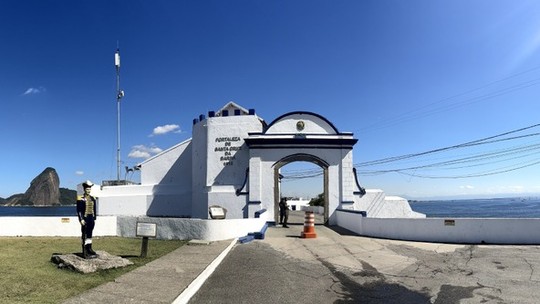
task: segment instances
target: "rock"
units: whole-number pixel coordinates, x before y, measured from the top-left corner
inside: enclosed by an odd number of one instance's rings
[[[134,264],[127,259],[107,253],[106,251],[96,251],[98,257],[91,259],[85,259],[77,254],[53,254],[50,261],[57,264],[59,268],[67,268],[84,274],[96,272],[101,270],[125,267]]]
[[[6,204],[8,206],[24,205],[43,206],[60,205],[60,189],[59,185],[60,183],[58,175],[55,169],[48,167],[31,182],[30,186],[23,195],[15,195],[9,198]]]

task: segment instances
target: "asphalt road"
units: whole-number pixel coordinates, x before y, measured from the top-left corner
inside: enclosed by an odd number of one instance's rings
[[[269,228],[266,239],[236,245],[198,292],[191,299],[190,303],[404,303],[537,303],[540,296],[540,246],[503,246],[439,244],[375,239],[349,235],[345,232],[338,233],[324,226],[316,226],[318,236],[315,240],[298,238],[304,226],[297,224],[289,228]]]

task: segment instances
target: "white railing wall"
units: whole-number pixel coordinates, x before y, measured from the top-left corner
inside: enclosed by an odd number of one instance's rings
[[[171,218],[147,217],[118,217],[118,235],[122,237],[136,237],[136,222],[153,223],[157,224],[157,239],[169,239],[190,240],[195,239],[199,240],[214,241],[225,240],[245,236],[249,233],[262,231],[261,230],[266,222],[266,218],[232,219],[211,220],[201,219]]]
[[[81,227],[76,216],[67,217],[39,216],[34,216],[6,217],[2,216],[0,219],[0,236],[50,236],[77,237],[81,237]],[[114,216],[98,216],[93,233],[96,236],[117,236],[117,218]]]
[[[381,192],[376,192],[376,194],[366,211],[369,216],[372,217],[376,217],[380,210],[383,208],[384,204],[385,195],[384,192],[380,191]]]
[[[360,235],[372,237],[416,241],[451,243],[498,244],[540,244],[540,218],[531,219],[523,218],[376,218],[362,217],[361,213],[349,210],[338,209],[336,213],[337,217],[337,225]]]
[[[98,216],[94,231],[94,236],[109,236],[136,237],[136,230],[137,222],[157,223],[157,239],[164,239],[196,240],[217,241],[241,237],[253,232],[259,232],[267,222],[267,216],[264,212],[259,218],[211,220],[201,219],[176,218],[113,216]],[[8,236],[65,237],[81,237],[81,228],[77,217],[57,217],[53,216],[41,217],[37,216],[5,217],[1,216],[0,221],[0,236]]]

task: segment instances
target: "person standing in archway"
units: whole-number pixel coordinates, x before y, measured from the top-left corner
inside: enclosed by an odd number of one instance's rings
[[[279,205],[280,217],[280,224],[282,224],[284,228],[289,228],[289,226],[287,224],[289,213],[289,206],[287,205],[286,198],[281,198]]]
[[[84,194],[82,196],[78,196],[77,201],[77,214],[81,227],[82,253],[84,258],[97,258],[96,252],[93,251],[92,246],[92,236],[96,218],[97,217],[96,208],[96,199],[90,194],[93,184],[91,181],[87,181],[82,184],[84,190]]]

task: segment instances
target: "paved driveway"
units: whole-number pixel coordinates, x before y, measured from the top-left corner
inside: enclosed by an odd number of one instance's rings
[[[288,228],[269,228],[266,239],[236,246],[189,303],[410,303],[537,303],[540,296],[540,246],[515,246],[457,245],[399,241],[376,239],[338,233],[324,226],[316,226],[317,239],[302,239],[298,237],[304,226],[297,224]]]

